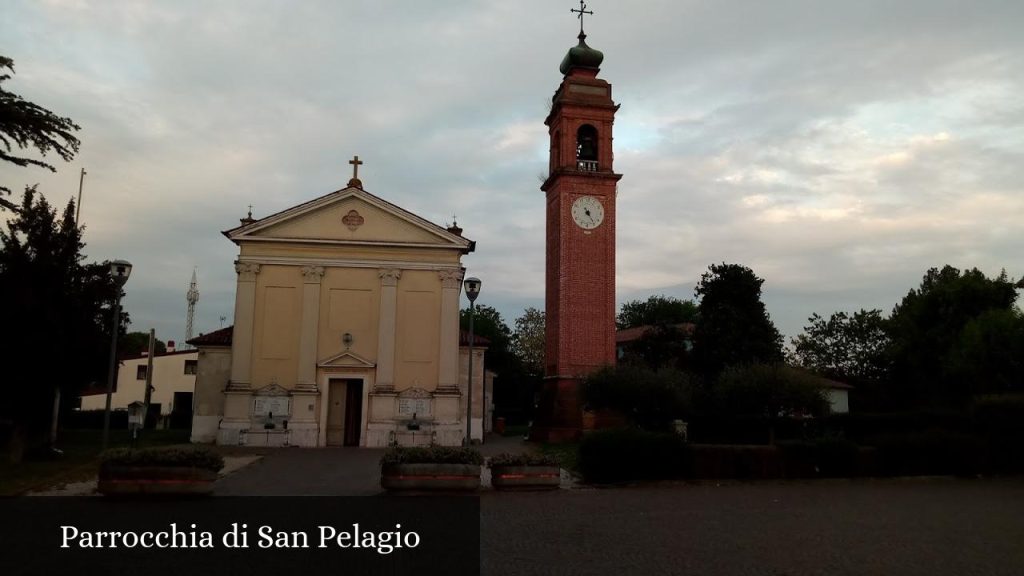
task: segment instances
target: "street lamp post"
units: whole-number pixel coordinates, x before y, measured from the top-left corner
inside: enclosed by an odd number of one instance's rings
[[[472,403],[473,369],[474,322],[474,303],[480,292],[482,283],[478,278],[470,277],[464,281],[466,295],[470,302],[469,333],[468,383],[467,384],[467,416],[465,446],[471,445]]]
[[[121,292],[132,270],[132,266],[129,262],[122,260],[116,260],[110,263],[111,275],[116,285],[117,290],[112,308],[112,327],[105,406],[103,425],[102,445],[103,449],[107,449],[109,442],[109,437],[111,402],[115,376],[117,340],[120,326]]]

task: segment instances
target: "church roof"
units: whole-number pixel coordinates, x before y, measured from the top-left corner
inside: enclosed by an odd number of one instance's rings
[[[409,247],[456,249],[466,254],[475,250],[475,242],[368,192],[357,186],[349,186],[259,219],[246,222],[234,228],[224,231],[224,235],[236,243],[248,240],[255,241],[308,241],[320,243],[368,245],[397,245]],[[397,221],[404,221],[407,229],[416,231],[416,239],[408,238],[403,240],[373,239],[361,239],[354,234],[346,238],[268,237],[261,234],[272,228],[279,230],[288,223],[353,198],[370,205],[370,209],[378,211]],[[355,219],[353,231],[363,223],[362,216],[357,213]]]

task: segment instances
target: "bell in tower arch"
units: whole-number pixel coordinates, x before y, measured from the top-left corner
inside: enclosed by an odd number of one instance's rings
[[[598,149],[597,143],[598,137],[596,128],[589,124],[584,124],[577,130],[577,166],[579,170],[590,171],[597,171]]]

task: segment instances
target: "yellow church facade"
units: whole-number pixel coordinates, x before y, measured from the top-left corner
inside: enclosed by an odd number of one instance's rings
[[[283,446],[385,446],[393,443],[459,445],[465,436],[465,383],[459,380],[459,302],[464,271],[461,258],[475,247],[456,227],[445,229],[363,190],[361,182],[354,177],[345,188],[262,219],[243,219],[241,226],[223,233],[239,247],[234,325],[227,340],[195,338],[200,351],[192,439],[230,445]]]

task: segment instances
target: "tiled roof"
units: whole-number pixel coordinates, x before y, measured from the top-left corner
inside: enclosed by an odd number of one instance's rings
[[[194,346],[228,346],[232,345],[233,326],[229,326],[209,333],[201,335],[188,340],[187,343]]]
[[[491,340],[478,334],[474,333],[473,344],[476,347],[485,347],[489,345]],[[460,339],[459,346],[469,346],[469,335],[467,330],[460,330]]]
[[[619,344],[631,342],[639,339],[656,326],[651,325],[645,325],[616,331],[616,343]],[[692,323],[681,323],[670,325],[682,331],[686,335],[692,335],[695,325]]]

